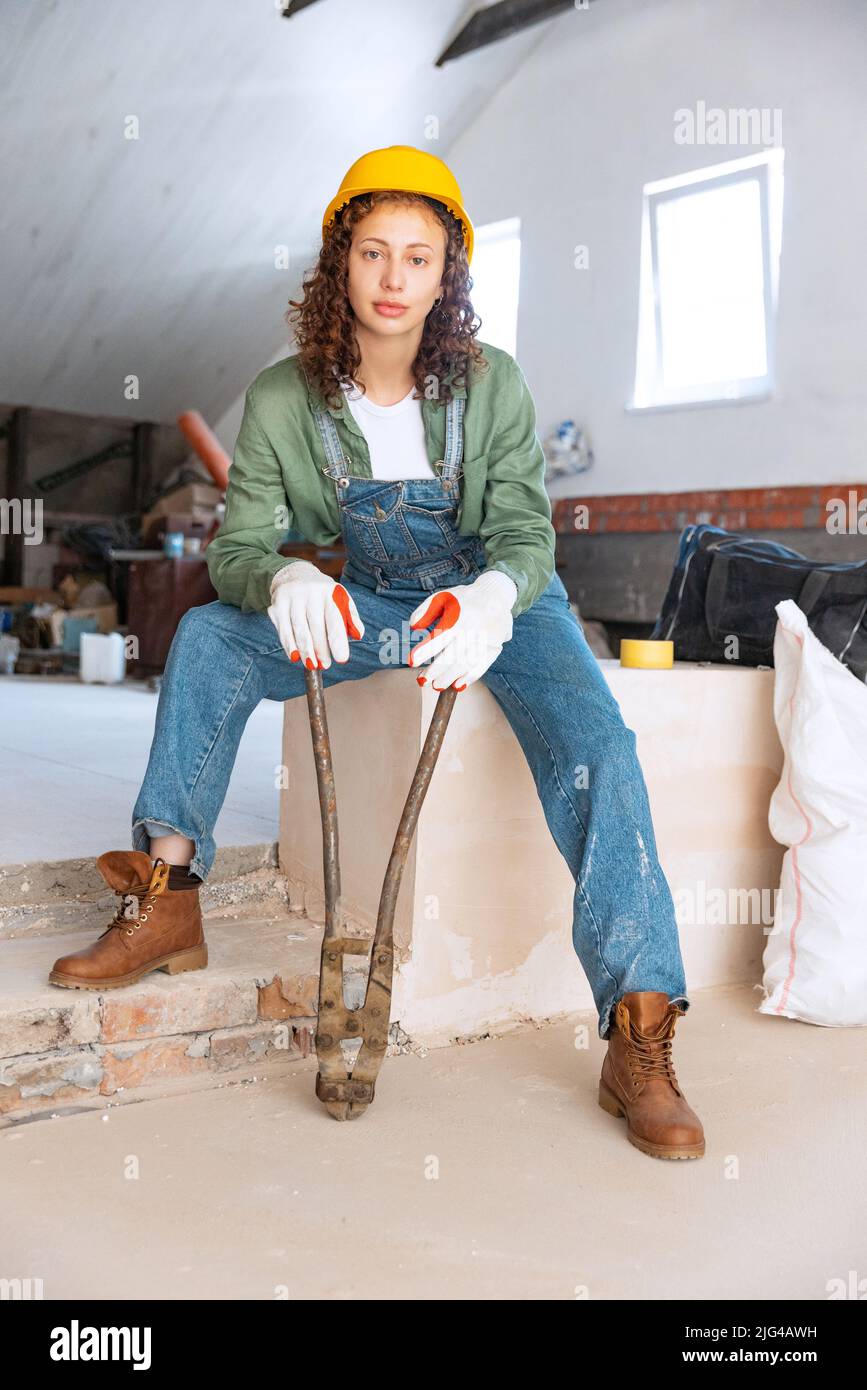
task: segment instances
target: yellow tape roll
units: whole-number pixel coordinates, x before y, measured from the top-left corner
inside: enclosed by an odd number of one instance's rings
[[[645,640],[622,638],[620,646],[620,664],[625,667],[647,669],[664,669],[673,667],[674,645],[672,640]]]

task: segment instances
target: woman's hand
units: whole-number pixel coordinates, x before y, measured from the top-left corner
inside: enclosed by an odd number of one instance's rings
[[[410,615],[410,628],[425,628],[435,624],[432,633],[411,649],[407,663],[412,667],[429,662],[424,675],[416,677],[420,685],[429,679],[433,689],[441,691],[452,686],[461,691],[476,680],[490,667],[512,635],[513,625],[511,610],[518,593],[515,583],[502,570],[487,570],[471,583],[437,591],[421,603]]]
[[[305,560],[295,560],[277,572],[271,583],[271,603],[266,612],[277,630],[281,644],[290,660],[303,660],[308,668],[327,669],[333,660],[343,663],[349,660],[349,637],[362,638],[364,629],[354,601],[346,588]]]

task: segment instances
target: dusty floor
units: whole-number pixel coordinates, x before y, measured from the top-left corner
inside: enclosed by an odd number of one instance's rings
[[[375,1103],[361,1119],[343,1125],[331,1120],[313,1094],[314,1061],[295,1074],[18,1126],[0,1134],[0,1181],[4,1192],[1,1276],[42,1277],[45,1298],[274,1299],[285,1285],[290,1299],[482,1299],[604,1299],[828,1299],[828,1280],[867,1275],[863,1156],[867,1139],[867,1031],[825,1029],[757,1014],[758,992],[745,987],[696,992],[689,1017],[679,1023],[673,1056],[686,1095],[705,1123],[707,1155],[696,1162],[663,1162],[646,1157],[625,1140],[625,1123],[598,1108],[595,1087],[605,1046],[591,1029],[588,1050],[575,1049],[575,1019],[415,1056],[386,1058]]]
[[[85,685],[74,677],[16,677],[2,680],[3,715],[0,724],[0,756],[7,785],[29,787],[26,799],[0,799],[0,863],[14,863],[96,856],[108,849],[130,849],[130,814],[146,770],[158,699],[144,682],[128,680],[117,686]],[[244,733],[225,802],[214,830],[217,843],[235,846],[270,842],[277,838],[279,791],[275,784],[275,766],[280,762],[283,707],[280,702],[262,701],[250,717]],[[70,746],[70,731],[74,731],[74,750]]]

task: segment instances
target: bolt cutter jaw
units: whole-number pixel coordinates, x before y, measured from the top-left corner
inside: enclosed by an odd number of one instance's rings
[[[353,1081],[352,1079],[330,1080],[318,1072],[316,1077],[315,1092],[318,1098],[324,1102],[363,1102],[369,1105],[374,1098],[375,1086],[375,1081]]]

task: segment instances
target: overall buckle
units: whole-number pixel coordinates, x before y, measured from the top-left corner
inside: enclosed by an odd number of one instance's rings
[[[433,467],[436,475],[439,480],[445,489],[456,489],[460,480],[463,476],[463,470],[462,466],[459,467],[457,475],[450,481],[443,478],[443,471],[445,464],[445,460],[441,459],[434,462]]]

